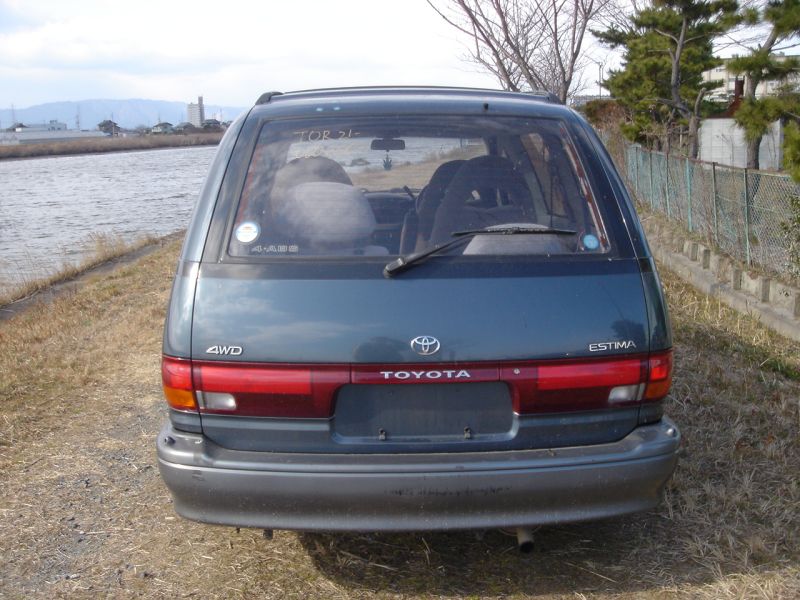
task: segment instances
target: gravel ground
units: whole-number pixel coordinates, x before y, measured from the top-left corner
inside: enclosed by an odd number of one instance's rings
[[[279,532],[269,541],[260,531],[206,526],[177,518],[156,466],[154,440],[166,412],[161,398],[159,372],[161,326],[178,245],[174,241],[162,249],[0,324],[0,598],[192,597],[207,598],[539,597],[544,598],[795,598],[800,597],[800,383],[800,348],[666,277],[676,333],[676,374],[669,414],[682,426],[685,442],[680,465],[661,508],[631,518],[539,529],[533,555],[519,555],[513,537],[493,530],[480,537],[470,533],[366,534],[334,535]]]

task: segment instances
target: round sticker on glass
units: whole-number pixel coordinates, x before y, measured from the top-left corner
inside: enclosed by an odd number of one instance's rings
[[[245,244],[251,243],[258,238],[260,231],[258,224],[251,222],[243,222],[235,229],[235,236],[238,241]]]
[[[591,234],[585,234],[582,239],[583,246],[588,250],[594,250],[598,249],[600,244],[598,238]]]

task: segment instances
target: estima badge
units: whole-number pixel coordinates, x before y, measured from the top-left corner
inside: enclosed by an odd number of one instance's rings
[[[589,351],[593,352],[615,350],[636,348],[636,344],[631,339],[626,341],[613,341],[593,343],[589,344]]]
[[[430,336],[418,336],[411,340],[410,345],[415,352],[423,356],[427,356],[432,355],[439,351],[440,347],[440,343],[437,338]]]

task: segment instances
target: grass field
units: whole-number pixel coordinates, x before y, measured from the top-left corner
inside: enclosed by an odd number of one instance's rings
[[[533,555],[519,555],[514,538],[493,530],[480,539],[468,533],[370,534],[330,535],[277,532],[273,540],[265,540],[259,531],[204,526],[176,518],[155,464],[154,440],[166,412],[161,398],[159,372],[161,326],[179,245],[175,241],[137,261],[89,282],[45,305],[34,306],[0,326],[0,598],[192,597],[201,598],[476,598],[798,598],[800,591],[800,348],[663,273],[674,320],[676,364],[674,386],[667,412],[680,424],[685,439],[678,469],[660,508],[631,518],[539,529]]]

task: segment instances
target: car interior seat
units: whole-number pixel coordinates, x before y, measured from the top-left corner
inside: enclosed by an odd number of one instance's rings
[[[401,235],[400,250],[402,255],[425,247],[432,231],[435,214],[441,203],[447,187],[466,160],[452,160],[439,165],[432,175],[429,182],[420,193],[417,199],[415,208],[408,212],[404,219]]]
[[[471,229],[479,229],[503,223],[523,223],[536,221],[531,216],[531,199],[529,189],[524,179],[509,160],[501,156],[487,155],[467,160],[459,169],[448,186],[436,212],[429,242],[430,245],[444,243],[452,238],[452,232]]]

